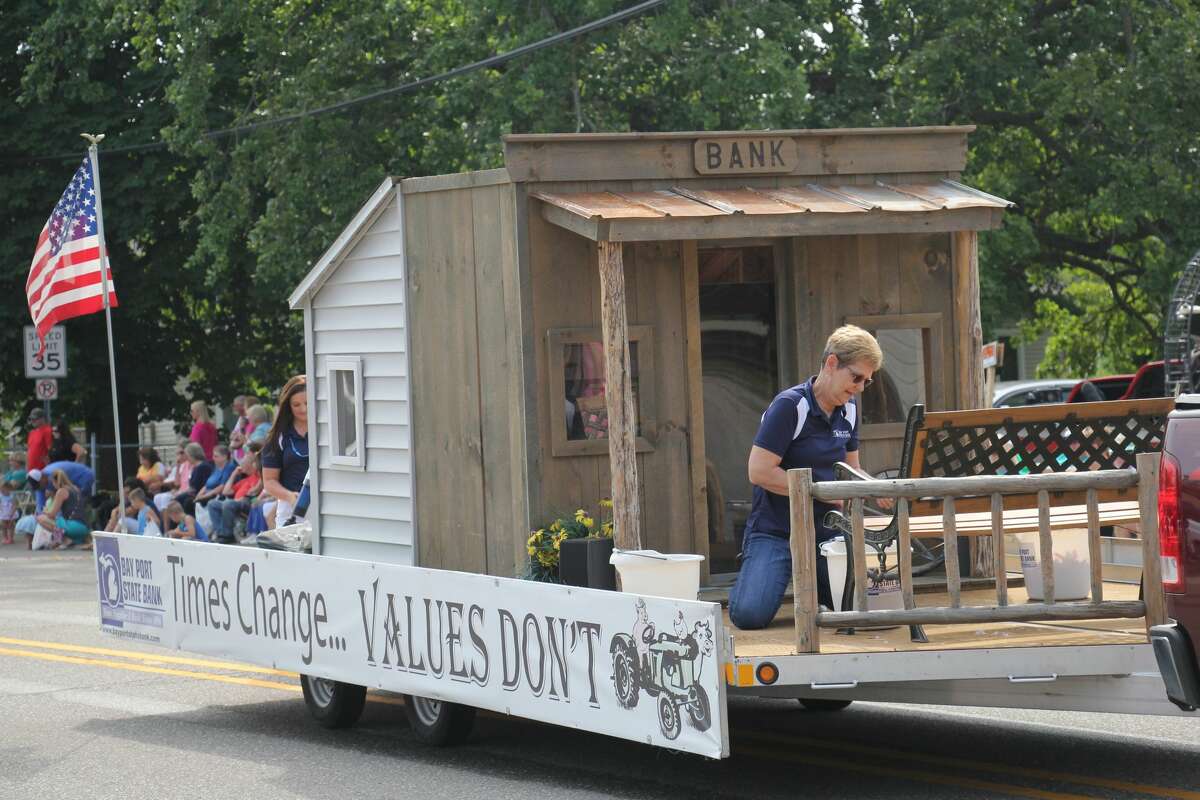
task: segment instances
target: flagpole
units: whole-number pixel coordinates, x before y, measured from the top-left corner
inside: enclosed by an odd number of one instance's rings
[[[93,135],[85,133],[80,135],[89,142],[88,151],[95,195],[95,207],[100,254],[103,297],[106,325],[116,451],[116,465],[118,477],[119,507],[121,516],[125,514],[125,491],[122,460],[122,450],[119,419],[117,385],[111,316],[110,295],[108,276],[109,264],[103,223],[100,179],[98,161],[98,143],[104,139],[104,134]]]

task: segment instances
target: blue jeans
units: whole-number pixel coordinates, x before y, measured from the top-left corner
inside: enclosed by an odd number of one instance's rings
[[[738,577],[729,597],[729,615],[734,627],[745,630],[765,628],[769,625],[780,608],[787,585],[791,577],[791,559],[789,539],[761,532],[747,531],[743,543],[743,561]],[[818,602],[832,608],[826,559],[818,553],[816,560],[818,576]]]

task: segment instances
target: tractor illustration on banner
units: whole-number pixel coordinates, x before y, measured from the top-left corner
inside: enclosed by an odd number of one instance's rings
[[[682,611],[677,612],[673,625],[673,634],[657,632],[649,617],[645,601],[639,597],[636,608],[636,619],[631,633],[617,633],[609,644],[613,667],[614,692],[622,708],[633,709],[637,705],[642,691],[657,699],[657,712],[661,730],[667,739],[676,740],[682,729],[682,715],[685,710],[693,726],[700,731],[708,730],[712,721],[709,697],[699,681],[704,660],[714,655],[714,642],[710,622],[706,620],[698,621],[689,632]]]

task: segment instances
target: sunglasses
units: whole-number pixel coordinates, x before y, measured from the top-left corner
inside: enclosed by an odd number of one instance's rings
[[[841,368],[845,369],[852,375],[852,381],[854,385],[862,385],[864,389],[869,387],[874,383],[873,378],[868,377],[858,372],[848,365],[840,364]]]

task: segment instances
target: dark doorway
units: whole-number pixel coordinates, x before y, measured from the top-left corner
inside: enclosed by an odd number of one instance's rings
[[[774,247],[768,246],[700,249],[698,254],[701,349],[709,528],[708,533],[711,575],[718,577],[736,572],[745,523],[751,507],[752,489],[747,476],[747,459],[761,416],[779,389]]]

